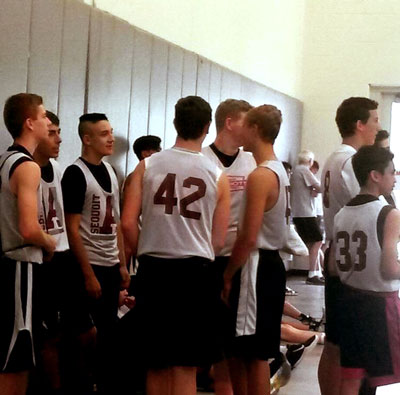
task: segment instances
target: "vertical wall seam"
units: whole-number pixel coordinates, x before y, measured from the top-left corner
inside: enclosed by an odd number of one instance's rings
[[[62,23],[61,34],[60,53],[59,78],[58,82],[57,101],[56,110],[58,116],[60,109],[60,101],[61,87],[62,67],[62,58],[64,47],[64,43],[65,23],[66,3],[67,0],[63,0],[62,3],[62,8],[63,6],[62,13]]]
[[[26,81],[26,91],[28,94],[30,89],[29,82],[29,76],[31,60],[31,52],[33,25],[33,12],[34,0],[31,0],[30,3],[31,8],[30,9],[29,27],[28,48],[27,68]]]

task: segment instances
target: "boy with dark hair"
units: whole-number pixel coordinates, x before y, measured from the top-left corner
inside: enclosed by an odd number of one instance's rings
[[[25,394],[28,380],[28,372],[35,363],[34,346],[36,339],[36,326],[38,319],[36,312],[38,302],[35,297],[37,284],[36,275],[37,265],[43,262],[43,250],[49,258],[53,254],[56,244],[54,238],[43,231],[38,221],[38,209],[40,198],[40,168],[33,160],[32,155],[38,144],[47,137],[49,123],[40,95],[21,93],[8,98],[4,107],[4,121],[15,142],[0,158],[1,169],[0,218],[2,253],[0,261],[0,306],[2,313],[2,322],[0,326],[0,386],[2,394]]]
[[[340,322],[343,323],[340,334],[340,345],[342,373],[340,391],[342,395],[358,395],[362,378],[367,377],[372,387],[400,382],[400,341],[398,325],[400,318],[400,305],[398,294],[400,283],[400,266],[397,255],[397,247],[400,236],[400,211],[378,199],[380,195],[390,194],[395,183],[395,175],[392,153],[381,147],[367,146],[361,148],[352,158],[353,168],[361,189],[359,194],[344,206],[335,217],[334,221],[332,253],[330,257],[329,268],[331,272],[337,272],[343,285]]]
[[[150,156],[154,153],[161,151],[161,139],[157,136],[150,135],[146,135],[140,137],[136,139],[133,145],[133,150],[137,157],[139,161],[145,158]]]
[[[230,186],[230,196],[231,200],[229,226],[224,247],[216,257],[213,267],[215,274],[217,288],[216,292],[219,296],[223,286],[223,273],[229,260],[236,237],[239,218],[239,212],[246,186],[247,175],[257,166],[252,155],[240,149],[243,144],[243,122],[246,114],[252,107],[249,103],[243,100],[228,99],[218,105],[215,115],[217,134],[216,140],[210,146],[202,148],[202,153],[220,168],[227,175]],[[224,360],[214,365],[214,383],[216,395],[232,392],[227,364]],[[229,348],[229,337],[227,333],[231,332],[229,316],[226,307],[221,300],[216,313],[216,321],[220,331],[221,342],[224,348]]]
[[[389,139],[390,135],[389,135],[388,131],[384,130],[379,130],[375,138],[375,145],[381,147],[388,149],[390,149],[390,144]]]
[[[270,392],[270,372],[268,359],[279,357],[281,324],[285,295],[286,272],[278,251],[284,247],[289,226],[288,177],[285,169],[274,153],[273,144],[279,132],[282,119],[281,111],[271,105],[264,105],[252,109],[247,113],[244,122],[244,150],[252,152],[258,167],[248,176],[245,199],[246,203],[244,215],[229,263],[224,273],[224,286],[223,297],[225,302],[229,302],[236,315],[235,328],[235,336],[232,353],[231,374],[234,392],[239,394],[244,393],[255,395],[263,395]]]
[[[41,168],[41,187],[42,191],[41,210],[39,217],[39,221],[45,231],[56,239],[56,248],[53,258],[40,267],[41,279],[40,293],[41,297],[41,314],[46,330],[43,336],[43,342],[41,350],[44,366],[44,370],[48,376],[47,380],[52,390],[59,390],[61,386],[59,355],[61,329],[70,337],[76,338],[79,334],[82,348],[87,349],[87,343],[86,339],[95,336],[94,326],[87,310],[81,310],[80,295],[76,287],[70,285],[76,282],[68,279],[77,274],[72,271],[70,263],[71,259],[65,221],[61,183],[61,170],[58,164],[54,159],[58,157],[61,141],[59,119],[54,113],[46,110],[47,118],[52,122],[49,126],[48,137],[40,142],[32,156]],[[79,354],[74,350],[74,360]],[[70,376],[67,381],[72,381]],[[79,361],[81,365],[84,361]]]
[[[122,235],[120,231],[119,216],[119,189],[117,177],[110,164],[102,160],[106,156],[113,154],[114,137],[112,127],[104,114],[93,113],[80,116],[79,133],[82,143],[82,156],[66,169],[62,179],[62,187],[69,243],[76,260],[80,267],[87,294],[80,303],[86,305],[90,312],[97,330],[97,345],[98,357],[96,361],[97,384],[101,391],[105,391],[112,361],[110,357],[112,347],[115,326],[118,321],[117,313],[120,287],[125,288],[129,286],[130,278],[126,268]]]
[[[351,161],[352,157],[361,146],[374,144],[376,134],[380,128],[377,110],[378,103],[367,98],[357,97],[352,97],[343,101],[336,111],[336,122],[342,138],[342,145],[330,155],[325,164],[322,172],[324,221],[326,234],[326,242],[328,246],[333,239],[333,220],[338,211],[352,198],[358,194],[359,186],[355,177]],[[318,374],[320,387],[322,395],[339,394],[340,361],[339,336],[341,329],[337,318],[340,313],[340,305],[341,285],[338,277],[325,272],[326,339],[323,352],[320,360]],[[329,253],[329,247],[326,252],[327,257]]]
[[[174,124],[178,133],[175,146],[145,159],[138,164],[129,183],[126,187],[122,218],[122,224],[128,255],[132,253],[133,257],[138,257],[139,265],[137,276],[136,311],[140,328],[137,342],[140,355],[148,369],[146,387],[148,395],[171,393],[178,395],[196,395],[196,367],[213,362],[215,355],[215,335],[212,328],[212,311],[217,300],[213,291],[210,272],[214,255],[223,247],[229,215],[229,186],[225,175],[201,153],[201,145],[208,131],[211,119],[211,107],[200,97],[191,96],[181,99],[176,103]],[[141,214],[142,225],[139,233],[139,218]]]

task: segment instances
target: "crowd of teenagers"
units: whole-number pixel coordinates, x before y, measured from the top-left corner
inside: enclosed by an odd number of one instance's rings
[[[41,96],[21,92],[8,98],[4,106],[4,123],[14,142],[0,157],[0,227],[2,254],[0,264],[0,394],[106,394],[195,395],[200,386],[219,395],[263,395],[277,392],[288,380],[290,372],[317,343],[325,343],[317,374],[322,395],[374,394],[377,386],[400,382],[400,305],[398,296],[400,271],[396,248],[400,235],[400,217],[392,192],[396,180],[392,154],[388,148],[388,133],[380,130],[376,101],[355,96],[342,101],[335,114],[343,144],[325,160],[320,181],[316,176],[319,167],[310,151],[301,151],[295,168],[280,161],[273,149],[282,121],[282,112],[272,104],[254,107],[244,100],[229,99],[219,104],[215,112],[216,139],[210,146],[201,147],[212,122],[212,108],[203,98],[194,95],[179,99],[175,106],[176,145],[161,151],[161,140],[155,136],[141,136],[132,147],[140,162],[121,186],[114,169],[105,158],[113,154],[114,142],[113,129],[105,113],[82,114],[77,131],[82,144],[81,156],[62,172],[56,160],[62,143],[59,117],[45,109]],[[308,255],[309,270],[306,284],[325,287],[325,335],[322,321],[301,312],[284,298],[297,292],[287,287],[283,251],[294,251],[288,244],[294,231]]]

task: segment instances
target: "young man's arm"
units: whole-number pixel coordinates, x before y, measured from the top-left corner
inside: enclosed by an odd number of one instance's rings
[[[97,299],[101,296],[101,287],[90,264],[88,256],[79,231],[80,224],[81,218],[81,214],[71,213],[65,213],[65,217],[68,237],[70,247],[75,256],[79,263],[84,277],[85,283],[85,287],[87,291],[90,296]]]
[[[251,251],[255,248],[258,234],[262,224],[264,212],[272,191],[276,191],[279,187],[278,181],[275,173],[268,169],[258,168],[250,174],[247,181],[246,192],[247,197],[243,224],[239,230],[238,236],[234,245],[231,257],[228,265],[224,273],[224,282],[223,299],[226,303],[228,302],[232,279],[237,270],[245,264]]]
[[[43,231],[38,221],[38,208],[37,192],[40,182],[41,175],[39,166],[34,161],[27,161],[20,164],[13,173],[10,179],[10,187],[12,192],[16,195],[17,199],[18,214],[19,220],[18,224],[19,232],[26,242],[44,248],[50,256],[55,251],[56,243],[54,238]]]
[[[124,238],[125,252],[125,259],[136,258],[139,235],[140,231],[139,226],[139,220],[141,212],[142,196],[142,184],[145,167],[145,162],[141,161],[137,166],[132,175],[127,181],[125,185],[123,206],[121,220],[121,227]]]
[[[123,236],[121,226],[121,224],[117,224],[117,243],[119,251],[119,261],[121,280],[121,289],[125,289],[129,288],[130,282],[130,276],[126,266],[125,253],[124,247]]]
[[[224,246],[226,234],[229,221],[230,209],[230,188],[228,179],[226,175],[222,173],[219,179],[218,184],[218,199],[216,207],[214,213],[213,217],[212,232],[212,242],[214,251],[217,256]]]
[[[381,272],[383,277],[387,279],[400,279],[400,265],[398,259],[397,246],[400,240],[400,211],[396,209],[392,209],[388,214],[385,221],[384,227],[384,231],[382,247],[381,268]]]

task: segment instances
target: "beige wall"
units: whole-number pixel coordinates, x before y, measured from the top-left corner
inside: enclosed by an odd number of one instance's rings
[[[279,91],[295,97],[300,96],[301,79],[304,14],[305,0],[250,0],[246,1],[230,0],[84,0],[88,3],[128,21],[138,27],[186,49],[197,53],[219,64]]]
[[[343,99],[352,96],[370,96],[369,84],[384,85],[400,85],[400,0],[308,0],[307,5],[305,23],[305,37],[302,86],[299,98],[304,104],[302,147],[315,151],[317,159],[323,161],[341,140],[334,121],[336,109]]]

